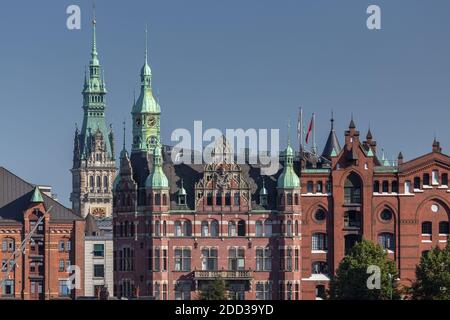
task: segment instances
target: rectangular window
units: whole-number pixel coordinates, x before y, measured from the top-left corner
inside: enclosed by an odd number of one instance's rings
[[[62,260],[59,260],[59,272],[64,272],[65,270],[65,265],[64,260],[60,259]]]
[[[167,271],[167,261],[168,257],[167,254],[168,254],[166,249],[164,249],[163,252],[163,262],[162,271]]]
[[[103,278],[104,276],[104,265],[102,264],[94,264],[94,277],[97,278]]]
[[[67,241],[66,246],[66,251],[69,252],[71,251],[71,241],[69,241],[71,240]]]
[[[12,280],[4,280],[3,285],[2,292],[4,296],[10,296],[14,295],[14,281]]]
[[[152,249],[149,249],[148,252],[148,263],[149,267],[148,269],[149,271],[153,271],[153,254]]]
[[[214,248],[206,248],[202,250],[202,270],[207,271],[216,271],[218,268],[218,250]]]
[[[158,249],[155,249],[155,260],[154,271],[160,271],[160,251],[162,250]]]
[[[62,239],[60,242],[59,240],[59,252],[64,252],[65,250],[65,243]]]
[[[235,248],[233,248],[229,249],[228,265],[228,269],[234,271],[241,271],[245,269],[245,250],[240,248],[239,249]]]
[[[272,300],[272,287],[270,283],[257,283],[256,286],[256,300]]]
[[[190,271],[191,257],[191,253],[190,249],[176,249],[175,252],[175,271]]]
[[[66,297],[70,295],[70,290],[67,285],[67,281],[65,280],[60,280],[59,283],[59,296],[64,297]]]
[[[439,183],[439,172],[437,170],[433,170],[432,173],[432,184],[434,185],[438,185]]]
[[[104,244],[94,244],[94,257],[104,257]]]

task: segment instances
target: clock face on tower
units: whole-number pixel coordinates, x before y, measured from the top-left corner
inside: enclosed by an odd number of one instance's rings
[[[157,123],[156,118],[155,116],[151,116],[147,119],[147,123],[149,127],[153,128],[155,127]]]

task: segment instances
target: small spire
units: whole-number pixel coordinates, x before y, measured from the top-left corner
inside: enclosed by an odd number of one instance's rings
[[[290,119],[289,117],[287,126],[288,132],[287,131],[288,135],[288,147],[292,146],[291,145],[291,136],[290,138],[291,131],[290,133],[291,129],[291,124]]]
[[[96,11],[95,2],[93,2],[93,18],[92,22],[93,28],[93,40],[92,51],[93,55],[95,55],[97,54],[96,41]]]
[[[146,24],[145,33],[145,64],[148,64],[148,27]]]
[[[35,186],[32,196],[30,200],[31,203],[43,203],[44,201],[41,193],[38,186]]]
[[[126,148],[126,123],[124,119],[123,124],[123,150],[127,149]]]
[[[366,137],[367,140],[369,141],[373,139],[372,132],[371,134],[370,124],[368,130]]]
[[[334,112],[335,111],[331,110],[331,121],[330,119],[331,125],[331,130],[334,131],[334,120],[335,122],[334,117]]]
[[[353,117],[353,112],[351,115],[351,121],[349,125],[349,128],[352,129],[356,128]]]
[[[398,156],[398,160],[403,160],[404,157],[403,156],[402,152],[399,152]]]

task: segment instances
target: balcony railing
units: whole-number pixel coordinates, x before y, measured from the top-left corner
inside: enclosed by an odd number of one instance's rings
[[[218,278],[221,278],[225,280],[249,280],[253,278],[253,271],[249,270],[235,271],[224,270],[220,271],[195,271],[194,274],[194,278],[198,280],[210,280]]]

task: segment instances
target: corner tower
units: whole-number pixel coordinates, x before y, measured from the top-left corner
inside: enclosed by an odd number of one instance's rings
[[[81,131],[77,128],[75,133],[72,178],[73,183],[71,197],[72,207],[75,212],[85,217],[90,213],[99,218],[110,216],[112,212],[112,185],[116,175],[116,171],[114,151],[114,138],[111,126],[106,125],[105,116],[107,91],[103,72],[98,58],[96,32],[96,21],[94,16],[93,23],[93,34],[91,56],[88,73],[85,71],[84,87],[82,92],[83,96],[83,106],[84,116]]]

